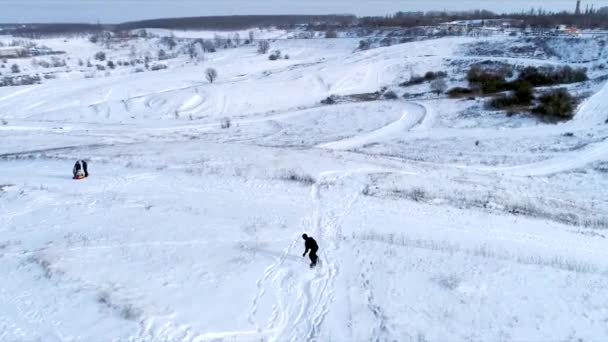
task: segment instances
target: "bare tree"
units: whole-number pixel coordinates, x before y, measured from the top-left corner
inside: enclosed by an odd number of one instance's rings
[[[217,79],[218,75],[217,71],[213,68],[207,68],[205,71],[205,76],[209,83],[212,83]]]
[[[137,56],[137,51],[135,46],[133,45],[131,45],[130,48],[129,56],[131,59],[135,59]]]
[[[218,48],[222,47],[225,43],[225,39],[221,36],[219,34],[215,34],[214,37],[214,45],[217,49]]]
[[[241,39],[239,33],[235,33],[233,39],[234,42],[236,46],[239,46],[241,42]]]
[[[447,85],[444,79],[443,78],[439,78],[432,81],[430,85],[432,91],[438,95],[442,94],[443,93],[447,90]]]
[[[269,50],[270,48],[270,44],[268,41],[264,40],[265,41],[260,41],[258,44],[258,53],[262,54],[266,54]]]
[[[253,31],[249,31],[248,33],[249,37],[249,41],[252,43],[253,43],[254,37],[254,33]]]

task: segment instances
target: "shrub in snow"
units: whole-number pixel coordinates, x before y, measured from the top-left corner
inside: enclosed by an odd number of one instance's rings
[[[575,101],[566,88],[560,88],[562,89],[553,90],[543,95],[539,99],[539,105],[533,109],[533,112],[550,118],[559,120],[570,119],[573,117]]]
[[[360,40],[358,48],[361,50],[366,50],[370,49],[371,45],[371,41],[369,40]]]
[[[168,66],[164,64],[152,64],[154,65],[150,66],[150,70],[154,71],[163,70],[168,68]]]
[[[389,91],[383,94],[384,98],[391,100],[396,99],[398,98],[397,94],[393,91]]]
[[[41,79],[39,75],[29,76],[31,75],[25,75],[21,77],[20,76],[19,83],[21,85],[31,85],[40,83]]]
[[[490,102],[490,106],[497,109],[505,109],[509,108],[525,106],[529,106],[534,98],[532,84],[526,81],[519,81],[513,83],[514,90],[512,95],[508,96],[501,96],[494,99]]]
[[[281,58],[281,52],[280,50],[276,50],[270,55],[269,56],[269,60],[277,60]]]
[[[100,51],[101,52],[97,52],[94,56],[95,59],[99,61],[105,61],[106,57],[106,54],[105,53]]]
[[[444,79],[436,79],[432,81],[430,85],[431,91],[438,95],[439,95],[443,93],[447,90],[447,84]]]
[[[51,59],[51,65],[54,67],[65,67],[66,65],[66,61],[59,58],[55,56],[52,56]]]
[[[162,37],[160,41],[160,43],[166,46],[171,50],[177,46],[177,44],[174,38],[175,37]]]
[[[425,199],[426,199],[426,194],[424,190],[420,188],[413,188],[409,194],[409,197],[413,200],[417,202],[422,201]]]
[[[114,62],[110,60],[110,61],[107,62],[107,66],[111,69],[114,69],[115,67],[115,66]]]
[[[14,73],[20,73],[20,69],[18,65],[17,64],[13,64],[11,67],[11,72]]]
[[[205,76],[209,83],[212,83],[217,79],[218,75],[217,71],[213,68],[207,68],[205,71]]]
[[[523,69],[518,78],[520,80],[524,80],[529,82],[534,86],[544,86],[558,84],[566,84],[582,82],[588,80],[587,71],[585,68],[573,68],[569,66],[559,68],[547,67],[543,68],[527,67]]]
[[[425,77],[424,75],[425,80],[429,81],[441,78],[443,78],[447,77],[447,73],[442,71],[438,72],[428,71],[430,72],[425,73]]]
[[[336,103],[336,96],[334,95],[332,95],[321,101],[321,104],[331,105]]]
[[[287,53],[284,57],[284,59],[288,60],[289,58],[290,60],[290,57]]]
[[[227,129],[231,127],[231,120],[228,118],[224,118],[221,120],[220,127],[223,129]]]
[[[415,85],[422,84],[426,82],[447,77],[447,73],[443,72],[435,72],[429,71],[423,76],[418,76],[414,74],[410,77],[409,81],[404,82],[399,85],[404,87],[409,86]]]
[[[164,51],[166,50],[160,49],[158,52],[158,60],[164,60],[168,59],[168,56],[166,52]]]
[[[478,66],[473,66],[467,74],[467,79],[472,89],[479,89],[482,93],[487,94],[497,93],[502,91],[507,90],[507,82],[504,75],[498,72],[494,71],[487,71],[482,69]]]
[[[282,174],[283,175],[280,175],[279,179],[287,181],[299,183],[303,185],[309,186],[317,182],[316,181],[312,176],[311,176],[307,174],[302,174],[293,170],[284,170]]]
[[[455,87],[447,91],[449,97],[454,98],[465,96],[468,96],[474,93],[473,92],[471,89],[462,87]]]
[[[269,50],[270,48],[270,44],[269,42],[264,40],[265,41],[260,41],[258,44],[258,53],[262,54],[266,54]]]

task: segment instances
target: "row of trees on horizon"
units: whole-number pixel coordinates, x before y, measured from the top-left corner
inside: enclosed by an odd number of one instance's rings
[[[521,26],[551,28],[557,25],[568,25],[586,29],[608,29],[608,6],[600,9],[588,8],[579,13],[571,12],[553,12],[542,9],[533,9],[516,13],[506,14],[499,14],[485,10],[455,12],[441,11],[415,12],[398,12],[392,15],[382,16],[357,17],[353,15],[252,15],[173,18],[137,21],[113,25],[73,23],[19,24],[0,24],[2,31],[16,36],[33,37],[51,35],[112,31],[117,32],[145,28],[157,28],[191,30],[200,29],[229,30],[237,30],[258,27],[294,28],[298,26],[304,26],[311,30],[343,29],[351,27],[379,28],[386,27],[397,27],[408,28],[420,26],[431,26],[450,21],[482,19],[515,19],[519,21]]]

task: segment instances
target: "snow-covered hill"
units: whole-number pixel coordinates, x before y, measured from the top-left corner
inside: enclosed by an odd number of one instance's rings
[[[169,61],[167,70],[52,79],[33,86],[0,87],[0,340],[87,341],[437,341],[455,340],[506,341],[535,340],[601,341],[608,337],[608,253],[605,249],[608,224],[608,85],[589,81],[589,88],[600,91],[582,102],[573,121],[549,125],[527,117],[490,114],[477,101],[422,96],[405,99],[398,83],[429,71],[448,71],[451,86],[463,83],[454,66],[489,59],[534,65],[568,63],[557,58],[488,56],[469,56],[466,47],[479,42],[490,44],[512,37],[475,38],[453,37],[359,51],[357,39],[276,40],[270,44],[291,58],[271,61],[252,45],[220,50],[195,63],[182,56]],[[303,256],[302,232],[313,236],[320,245],[320,265],[312,270]],[[71,39],[63,50],[92,56],[99,47],[87,41]],[[71,180],[71,166],[80,157],[89,161],[90,178],[78,181]],[[211,85],[204,79],[205,68],[216,68],[219,79]],[[333,94],[352,100],[329,105],[320,102]],[[377,101],[353,101],[376,92]],[[384,98],[389,89],[400,95],[396,100]],[[44,43],[58,49],[63,42],[55,39]]]

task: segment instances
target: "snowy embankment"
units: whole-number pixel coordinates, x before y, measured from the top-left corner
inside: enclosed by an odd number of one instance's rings
[[[606,131],[603,122],[608,114],[608,86],[582,105],[574,121],[552,126],[524,121],[521,127],[447,127],[446,121],[463,119],[449,111],[464,106],[458,100],[432,99],[415,104],[402,99],[322,105],[318,102],[333,94],[346,95],[374,92],[384,86],[399,92],[397,85],[409,76],[448,67],[450,61],[470,58],[458,54],[458,47],[474,39],[456,37],[354,52],[358,40],[304,40],[275,42],[291,59],[272,62],[249,47],[219,51],[199,66],[187,64],[164,71],[72,81],[58,80],[35,86],[0,88],[0,101],[0,213],[0,340],[88,341],[94,339],[144,341],[295,341],[600,340],[608,336],[608,253],[605,247],[608,207],[605,194]],[[303,232],[311,234],[320,245],[320,266],[312,271],[303,255]],[[89,160],[91,177],[80,181],[70,179],[71,166],[77,157]],[[201,68],[216,67],[222,76],[213,85],[202,82]],[[489,166],[477,161],[504,157],[508,161]]]

